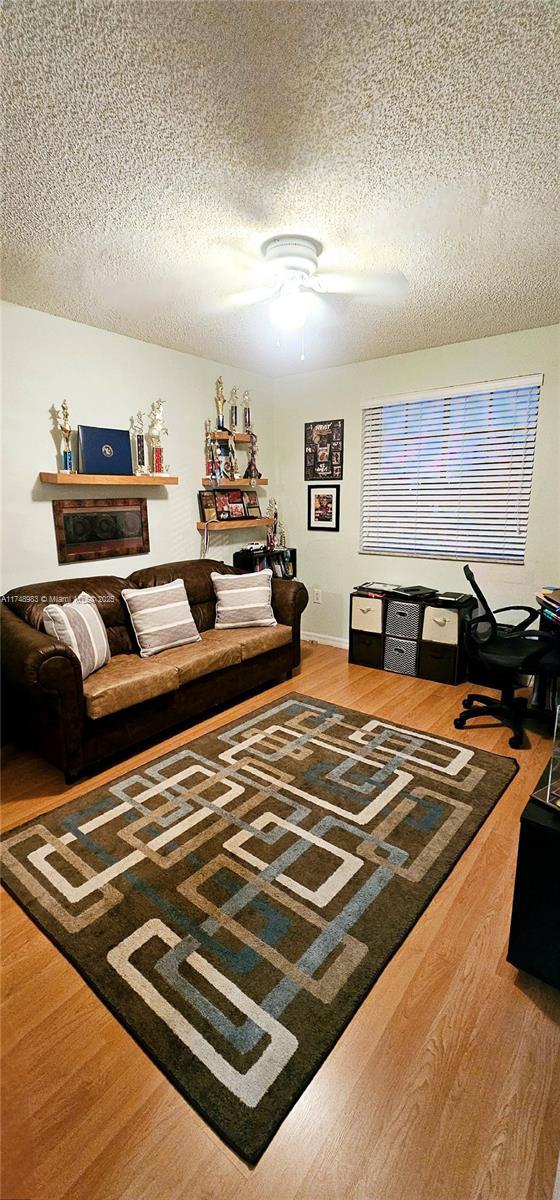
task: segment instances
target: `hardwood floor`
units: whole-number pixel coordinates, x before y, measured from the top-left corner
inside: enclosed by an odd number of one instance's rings
[[[560,993],[513,969],[505,960],[520,812],[550,753],[550,740],[530,730],[531,750],[510,751],[507,731],[497,725],[457,732],[451,723],[467,690],[347,665],[345,651],[305,644],[301,672],[291,680],[160,744],[161,753],[291,690],[300,691],[519,759],[520,772],[375,986],[253,1170],[240,1161],[183,1100],[65,960],[4,892],[2,896],[4,1155],[1,1200],[323,1200],[550,1200],[560,1139]],[[31,754],[7,752],[1,817],[6,830],[154,757],[152,748],[91,779],[66,789],[58,772]]]

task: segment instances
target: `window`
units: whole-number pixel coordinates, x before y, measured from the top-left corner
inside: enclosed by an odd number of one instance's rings
[[[541,375],[474,385],[368,403],[363,410],[361,537],[360,550],[368,553],[524,563]]]

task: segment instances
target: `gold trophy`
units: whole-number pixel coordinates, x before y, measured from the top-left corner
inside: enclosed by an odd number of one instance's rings
[[[238,390],[236,386],[231,388],[230,397],[230,411],[229,422],[231,430],[234,434],[237,428],[238,416],[238,405],[239,401],[238,394]]]
[[[69,413],[67,401],[63,400],[61,408],[56,414],[62,438],[62,456],[63,462],[62,471],[65,473],[73,473],[73,455],[71,447],[71,429],[69,421]]]
[[[251,433],[252,429],[252,421],[250,401],[249,391],[246,389],[243,394],[243,424],[245,433]]]
[[[224,414],[225,400],[223,378],[220,376],[216,381],[216,391],[215,400],[217,411],[217,416],[216,429],[220,431],[225,429]]]

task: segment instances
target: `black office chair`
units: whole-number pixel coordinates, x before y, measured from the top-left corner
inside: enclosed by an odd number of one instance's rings
[[[454,721],[455,728],[464,728],[467,721],[477,716],[494,715],[511,725],[513,733],[509,741],[510,747],[521,747],[523,739],[523,725],[527,707],[527,699],[515,696],[515,689],[520,686],[520,676],[534,674],[541,658],[550,648],[555,635],[540,631],[527,631],[529,627],[539,615],[539,611],[525,606],[514,606],[492,611],[467,564],[463,569],[483,611],[469,622],[466,635],[466,646],[469,677],[482,673],[484,681],[488,676],[488,686],[501,689],[500,699],[474,693],[468,695],[463,701],[464,712]],[[528,615],[516,625],[497,623],[496,616],[502,613],[523,611]]]

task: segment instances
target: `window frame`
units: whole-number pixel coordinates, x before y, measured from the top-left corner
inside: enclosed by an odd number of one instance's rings
[[[543,372],[500,379],[480,381],[445,387],[427,388],[421,391],[401,393],[378,397],[362,402],[360,406],[361,416],[360,520],[358,553],[363,555],[393,558],[416,558],[437,561],[465,561],[467,556],[474,562],[482,562],[523,567],[526,561],[531,499],[533,490],[537,445],[539,408],[544,378]],[[515,391],[524,388],[538,388],[539,392],[529,500],[527,533],[525,539],[522,559],[510,557],[491,558],[487,556],[477,557],[477,550],[472,550],[469,555],[437,550],[417,550],[413,553],[409,550],[384,549],[365,549],[362,544],[364,539],[363,525],[365,453],[364,436],[364,411],[389,406],[427,401],[448,400],[458,397],[483,395],[489,392],[509,389]]]

